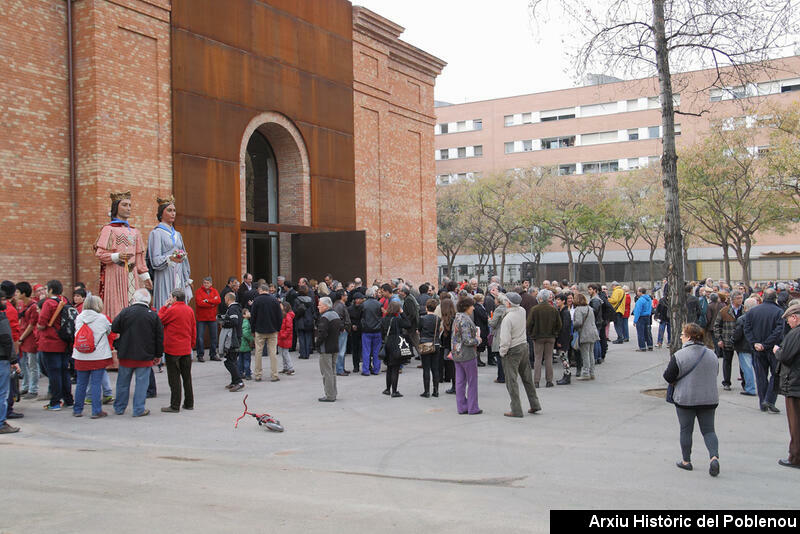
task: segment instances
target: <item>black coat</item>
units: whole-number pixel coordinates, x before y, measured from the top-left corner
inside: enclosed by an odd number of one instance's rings
[[[225,303],[225,296],[229,293],[233,293],[233,289],[230,286],[226,285],[223,289],[220,294],[220,302],[218,306],[218,314],[223,314],[227,311],[227,306]]]
[[[382,335],[385,340],[385,349],[386,357],[385,362],[389,365],[401,365],[408,362],[409,358],[401,356],[398,350],[396,349],[399,345],[403,330],[410,328],[410,323],[406,317],[402,315],[400,317],[394,316],[386,316],[381,319],[381,327]]]
[[[119,334],[119,338],[115,341],[119,359],[142,361],[152,360],[161,357],[163,352],[163,326],[157,313],[144,304],[133,304],[123,309],[115,318],[112,324],[112,332]]]
[[[800,397],[800,328],[794,327],[783,340],[780,347],[775,356],[780,365],[779,376],[779,392],[783,395],[789,397]]]
[[[316,308],[313,299],[307,295],[299,295],[295,300],[293,308],[295,315],[295,328],[300,331],[312,332],[314,329]]]
[[[233,333],[231,341],[231,350],[238,351],[241,343],[243,318],[242,313],[242,309],[238,302],[233,302],[227,309],[224,314],[220,314],[218,318],[219,319],[221,328],[225,328],[232,329]]]
[[[482,304],[476,304],[473,309],[473,321],[476,327],[480,328],[481,344],[476,348],[479,353],[486,349],[489,330],[488,319],[488,313]]]
[[[780,344],[783,336],[784,320],[782,319],[783,309],[773,302],[767,301],[754,307],[745,314],[744,333],[749,343],[752,345],[759,343],[763,345],[765,351],[771,352],[774,345]]]
[[[561,329],[555,342],[555,346],[557,350],[568,351],[571,343],[572,329],[572,321],[569,309],[566,305],[560,310],[561,323],[562,323]]]
[[[316,346],[321,353],[334,354],[338,353],[339,347],[339,335],[344,328],[344,324],[338,313],[330,309],[322,314],[317,324],[316,341]]]
[[[700,306],[699,301],[697,297],[691,294],[687,294],[686,304],[687,312],[687,322],[692,323],[697,323],[700,313]]]
[[[348,311],[352,325],[352,331],[360,333],[361,329],[360,325],[363,312],[363,309],[361,305],[356,305],[355,303],[351,303],[348,307]]]
[[[239,288],[237,292],[237,301],[243,309],[250,309],[249,300],[252,300],[251,294],[255,290],[254,286],[252,289],[248,289],[246,285],[242,283]],[[224,303],[224,298],[221,302]]]
[[[362,333],[373,333],[381,331],[381,322],[383,314],[383,310],[380,302],[373,298],[367,298],[362,304],[361,329]]]
[[[267,334],[272,333],[279,332],[282,324],[282,311],[280,305],[275,297],[265,292],[254,299],[251,309],[251,317],[250,322],[253,333]]]

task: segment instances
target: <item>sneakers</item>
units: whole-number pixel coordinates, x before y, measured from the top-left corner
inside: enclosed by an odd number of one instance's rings
[[[166,406],[161,408],[161,412],[166,413],[178,413],[181,411],[178,409],[176,409],[170,406]]]
[[[244,384],[240,382],[239,384],[236,384],[230,387],[229,390],[231,392],[236,392],[241,390],[244,389]]]
[[[106,396],[104,396],[102,402],[103,405],[108,405],[113,403],[114,399],[114,397],[110,395]]]
[[[60,404],[53,406],[52,406],[48,404],[44,406],[44,409],[50,411],[61,411],[62,409],[61,405]]]
[[[15,427],[11,425],[6,422],[4,422],[4,423],[0,428],[0,434],[7,434],[19,432],[20,428],[19,427]]]
[[[286,374],[289,376],[291,376],[295,374],[295,370],[293,369],[286,371]]]
[[[280,378],[276,376],[272,377],[270,381],[273,382],[281,381],[280,380]]]

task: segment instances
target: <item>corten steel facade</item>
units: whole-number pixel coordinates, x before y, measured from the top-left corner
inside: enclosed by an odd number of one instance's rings
[[[72,0],[76,137],[78,278],[95,291],[99,269],[91,248],[102,225],[108,220],[108,192],[131,189],[134,203],[132,222],[146,236],[156,223],[155,196],[174,193],[179,215],[175,226],[183,233],[196,281],[209,274],[220,287],[228,276],[242,274],[246,264],[246,235],[271,233],[278,235],[279,274],[297,277],[291,268],[291,233],[364,230],[366,234],[367,277],[435,277],[435,213],[420,200],[433,194],[433,82],[445,64],[397,39],[402,29],[366,10],[352,7],[348,1],[240,0]],[[0,59],[0,106],[6,129],[0,139],[0,163],[4,170],[0,244],[6,252],[0,260],[2,277],[18,280],[72,279],[69,184],[66,2],[43,0],[11,0],[0,3],[0,30],[7,38]],[[256,131],[270,143],[277,167],[279,212],[269,223],[253,221],[247,197],[245,156],[249,139]],[[359,112],[376,86],[381,104],[372,107],[386,119],[377,126]],[[374,82],[372,67],[358,62],[365,45],[387,74],[381,85]],[[403,205],[403,213],[395,216],[389,208]],[[382,198],[382,203],[377,220],[371,214]],[[406,92],[417,85],[416,102]],[[376,195],[377,187],[396,199]],[[417,144],[404,142],[416,135]]]

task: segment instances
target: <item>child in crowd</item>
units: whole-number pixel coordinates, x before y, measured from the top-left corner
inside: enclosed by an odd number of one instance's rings
[[[250,322],[250,311],[244,308],[243,312],[242,335],[239,350],[239,356],[238,361],[239,369],[239,373],[242,378],[246,380],[252,380],[251,363],[251,352],[254,346],[254,337],[252,333]]]
[[[291,306],[288,302],[284,301],[281,305],[283,313],[283,319],[281,329],[279,333],[277,342],[278,350],[283,362],[283,369],[279,373],[290,375],[295,373],[289,351],[292,345],[294,313]]]

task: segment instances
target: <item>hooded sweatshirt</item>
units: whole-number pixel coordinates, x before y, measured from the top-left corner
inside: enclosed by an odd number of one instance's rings
[[[72,357],[77,361],[98,361],[110,359],[112,356],[108,336],[111,332],[111,324],[106,316],[89,309],[85,309],[75,318],[75,332],[78,332],[84,324],[88,325],[94,333],[94,338],[95,350],[90,353],[79,352],[77,348],[73,348]]]

